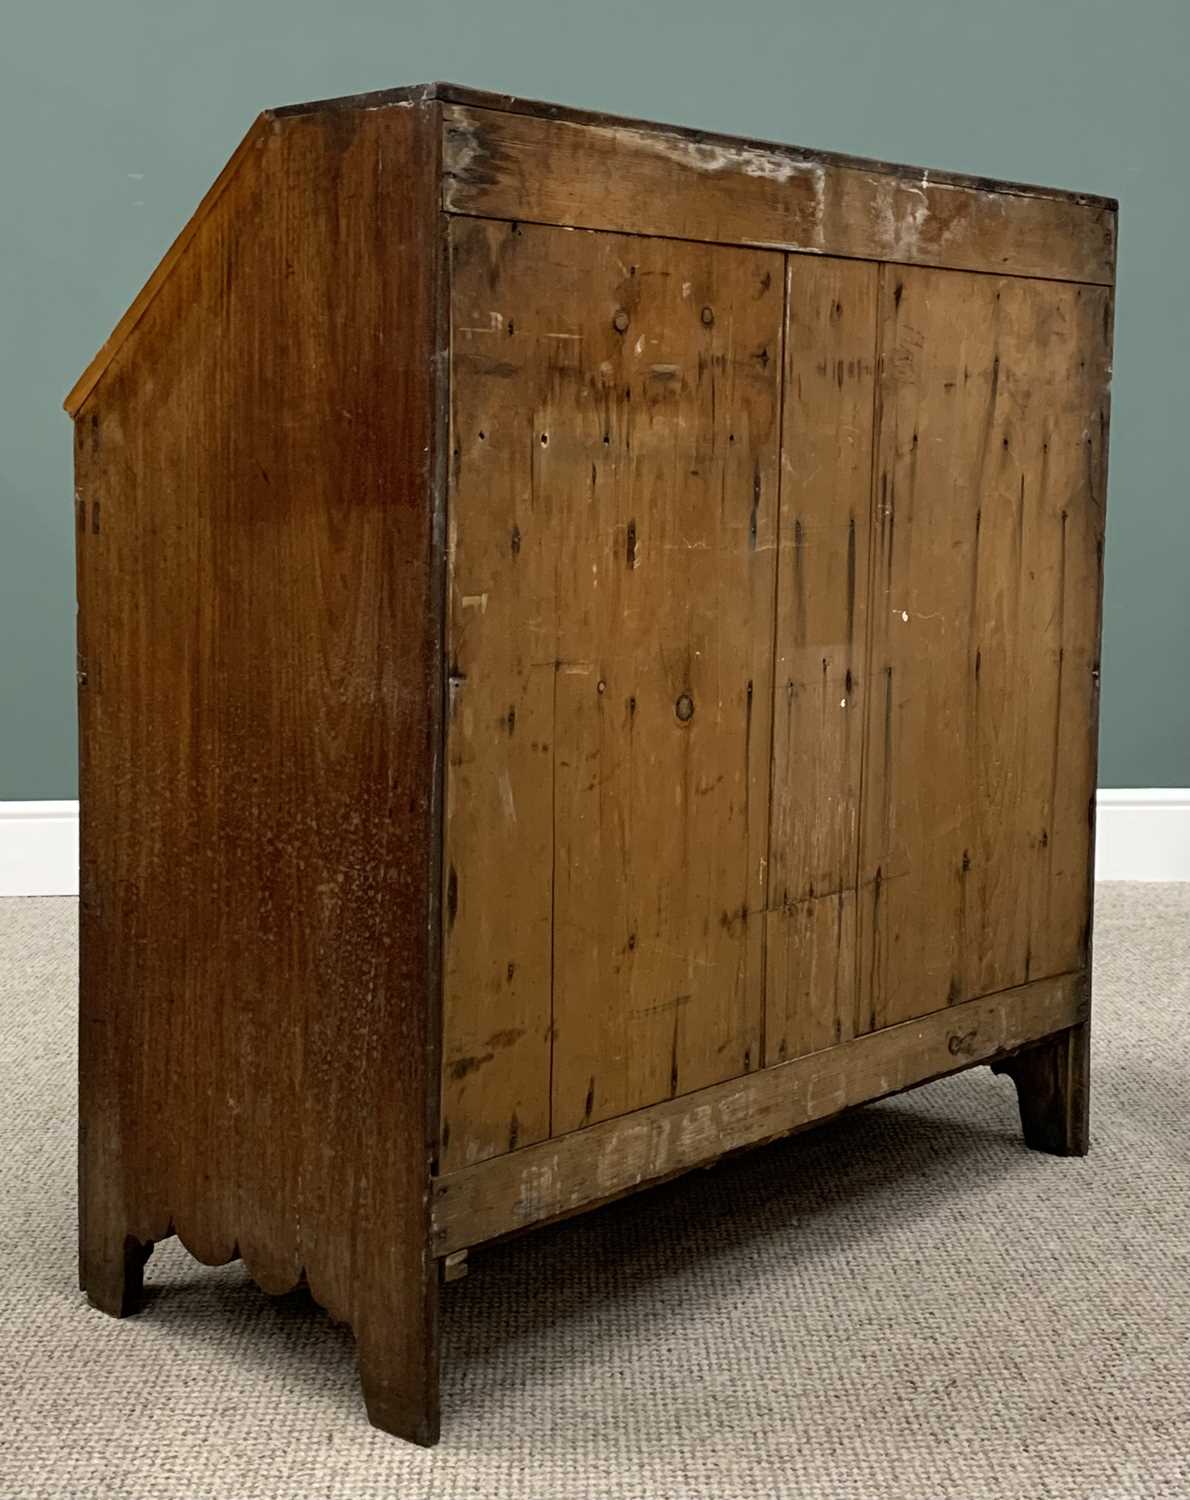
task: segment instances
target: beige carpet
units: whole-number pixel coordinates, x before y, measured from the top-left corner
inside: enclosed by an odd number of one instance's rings
[[[1190,886],[1103,886],[1098,901],[1092,1156],[1068,1162],[1026,1152],[1019,1139],[1012,1085],[981,1068],[575,1221],[474,1256],[470,1278],[444,1291],[444,1442],[426,1453],[368,1428],[354,1377],[352,1340],[299,1295],[271,1302],[235,1267],[207,1270],[169,1243],[149,1263],[150,1302],[142,1316],[119,1324],[88,1308],[74,1286],[74,902],[0,901],[0,1495],[22,1500],[61,1496],[303,1500],[307,1497],[520,1497],[829,1497],[833,1500],[1190,1496]]]

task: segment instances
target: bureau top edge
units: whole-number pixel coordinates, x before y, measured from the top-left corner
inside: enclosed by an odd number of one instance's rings
[[[487,91],[446,82],[432,82],[287,105],[267,110],[270,117],[283,118],[333,110],[366,110],[436,101],[578,125],[654,132],[696,145],[740,151],[752,150],[786,158],[796,164],[846,167],[871,173],[902,177],[927,177],[932,183],[990,193],[1053,199],[1118,213],[1119,199],[1101,194],[902,163],[707,130],[665,122],[584,109],[510,94]]]
[[[921,168],[609,115],[434,82],[266,110],[260,114],[62,405],[75,419],[209,218],[233,183],[259,180],[244,169],[268,144],[323,127],[345,143],[363,122],[386,129],[376,115],[390,110],[419,117],[417,128],[442,129],[438,154],[426,162],[425,183],[439,179],[440,205],[447,213],[771,249],[1111,286],[1116,280],[1116,199]],[[527,174],[525,160],[540,163],[541,169]]]

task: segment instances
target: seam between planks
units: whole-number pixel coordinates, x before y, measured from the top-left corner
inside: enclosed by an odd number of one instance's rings
[[[861,882],[865,841],[865,793],[875,695],[872,677],[874,624],[876,617],[875,597],[877,570],[877,506],[883,413],[884,310],[886,274],[878,261],[874,304],[873,355],[873,381],[869,462],[868,567],[863,669],[865,692],[856,811],[854,882],[856,905],[854,937],[855,963],[853,1005],[854,1035],[868,1034],[862,1027],[861,1006],[863,992],[864,914],[861,892],[869,882]]]
[[[446,992],[446,931],[443,919],[450,733],[449,659],[451,649],[449,527],[452,502],[450,457],[454,426],[452,364],[453,336],[451,222],[436,205],[432,185],[424,206],[430,221],[427,232],[433,244],[431,303],[433,362],[431,383],[433,452],[430,457],[430,610],[432,631],[433,757],[429,827],[430,855],[429,950],[435,967],[428,976],[427,1079],[427,1149],[431,1174],[437,1171],[441,1150]],[[434,174],[440,173],[442,132],[440,119],[434,119]]]
[[[775,732],[778,688],[777,673],[782,571],[782,530],[784,481],[786,368],[790,356],[791,262],[787,251],[782,258],[783,282],[780,361],[778,389],[777,495],[774,534],[776,549],[773,576],[770,634],[770,722],[769,731],[767,822],[765,833],[765,858],[761,920],[761,1026],[758,1051],[761,1069],[768,1066],[768,951],[773,839],[775,775]]]
[[[555,547],[554,566],[554,656],[551,692],[551,726],[550,730],[551,774],[550,792],[551,806],[549,965],[549,1039],[547,1081],[547,1139],[554,1139],[554,1081],[557,1034],[556,999],[556,935],[558,842],[557,787],[558,690],[560,663],[559,647],[561,624],[560,585],[560,550]]]

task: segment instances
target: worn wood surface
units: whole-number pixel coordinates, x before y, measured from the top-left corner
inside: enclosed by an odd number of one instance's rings
[[[759,1065],[763,872],[766,844],[782,296],[781,257],[621,237],[466,221],[453,227],[451,611],[444,1096],[446,1168],[537,1139],[551,1120],[556,1134]]]
[[[858,1104],[996,1057],[1080,1022],[1086,1014],[1086,988],[1080,976],[1068,974],[953,1007],[646,1109],[447,1175],[436,1182],[433,1215],[434,1252],[441,1255],[553,1218],[573,1213],[632,1189],[706,1163],[726,1153],[786,1134]]]
[[[875,362],[877,266],[860,262],[790,257],[783,418],[780,541],[775,642],[771,836],[766,922],[766,1062],[782,1061],[850,1037],[855,1032],[855,976],[857,837],[864,718]]]
[[[923,167],[825,150],[807,148],[773,141],[624,116],[503,93],[480,90],[448,82],[439,82],[418,87],[443,102],[577,125],[661,131],[694,145],[771,152],[809,162],[842,166],[875,174],[918,179],[925,173],[932,182],[1018,197],[1041,197],[1117,210],[1118,200],[1108,196],[948,170]],[[345,105],[366,101],[377,102],[411,93],[409,87],[340,100],[323,101],[321,106],[294,106],[299,109]]]
[[[283,106],[268,112],[276,117],[319,112],[380,108],[395,103],[435,99],[448,103],[576,125],[660,131],[694,145],[777,152],[798,160],[865,170],[874,174],[920,178],[923,167],[788,144],[619,115],[441,81],[398,87]],[[928,179],[942,184],[1016,196],[1049,198],[1117,210],[1118,200],[1103,195],[929,167]]]
[[[576,123],[465,105],[444,104],[444,207],[452,212],[526,221],[1026,276],[1109,284],[1114,280],[1116,211],[1102,201],[1003,193],[936,180],[927,172],[892,174],[863,163],[827,162],[797,150],[708,140],[694,141],[662,127]]]
[[[428,1254],[428,1190],[437,1078],[436,816],[434,755],[441,690],[434,610],[433,393],[437,229],[433,108],[290,120],[262,130],[76,417],[81,753],[81,1278],[92,1299],[113,1314],[130,1310],[137,1250],[174,1232],[206,1263],[241,1257],[266,1291],[283,1292],[307,1278],[314,1297],[355,1329],[371,1420],[424,1443],[437,1436],[436,1276]]]
[[[406,86],[285,106],[263,111],[112,334],[65,399],[66,410],[74,415],[165,281],[199,225],[213,207],[255,140],[274,120],[318,113],[343,113],[425,105],[436,99],[456,106],[606,130],[658,134],[714,161],[716,154],[759,166],[772,159],[823,169],[840,167],[879,183],[885,177],[901,184],[893,194],[912,193],[914,184],[964,191],[1007,199],[1041,199],[1088,211],[1069,214],[1072,229],[1102,240],[1104,260],[1114,274],[1116,199],[1100,195],[859,157],[617,116],[442,82]],[[1004,202],[1004,213],[1014,213],[1011,201]],[[836,253],[848,253],[841,244]]]
[[[462,220],[450,224],[451,386],[448,573],[448,711],[444,877],[445,923],[444,1028],[440,1170],[446,1171],[549,1135],[552,922],[554,701],[556,641],[557,537],[569,496],[542,493],[539,483],[538,383],[557,347],[552,306],[505,276],[504,258],[515,238],[507,227]],[[533,265],[520,259],[520,282],[533,274]]]
[[[1088,878],[1098,691],[1098,643],[1104,503],[1110,294],[1101,289],[886,267],[881,293],[881,418],[877,458],[877,518],[873,541],[872,647],[863,805],[860,1014],[864,1029],[1084,964],[1089,920]]]
[[[591,258],[578,261],[575,310],[583,337],[579,377],[591,392],[574,419],[564,397],[555,408],[561,441],[542,451],[542,491],[574,498],[561,538],[555,753],[556,814],[553,1123],[554,1134],[749,1071],[759,1065],[763,975],[760,922],[768,817],[769,720],[783,290],[781,257],[726,249],[554,232],[556,239],[587,244]]]

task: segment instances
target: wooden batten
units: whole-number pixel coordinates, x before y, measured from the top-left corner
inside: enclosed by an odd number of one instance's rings
[[[1086,1017],[1087,993],[1083,976],[1069,973],[962,1004],[643,1110],[461,1170],[437,1181],[433,1209],[433,1247],[439,1256],[554,1218],[563,1217],[706,1163],[726,1153],[797,1131],[860,1103],[893,1094],[942,1075],[1002,1057],[1034,1041],[1079,1024]]]
[[[864,162],[819,158],[796,149],[708,139],[695,140],[662,127],[644,128],[623,123],[581,124],[458,105],[443,105],[443,206],[450,212],[506,219],[1050,279],[1110,284],[1114,279],[1116,213],[1110,202],[1057,195],[1007,193]]]

